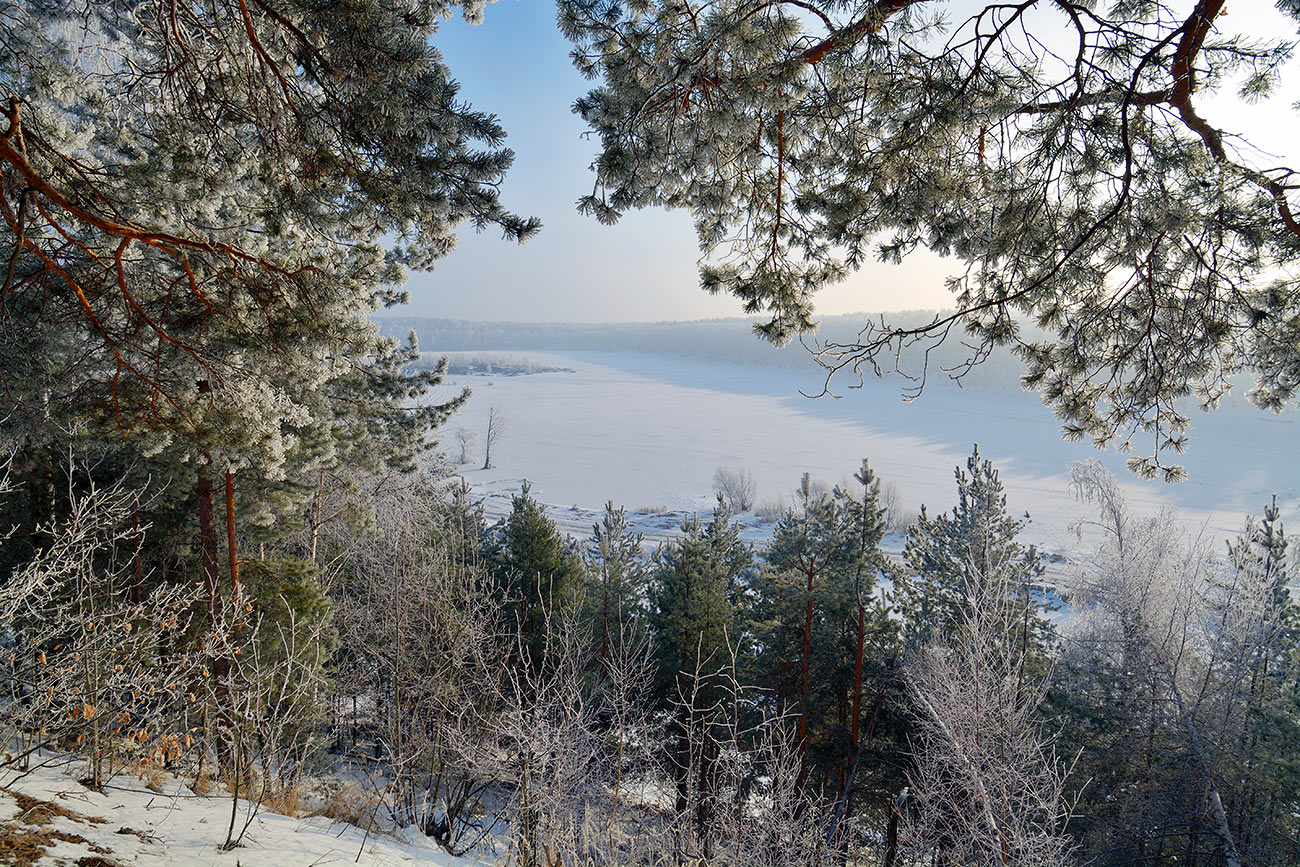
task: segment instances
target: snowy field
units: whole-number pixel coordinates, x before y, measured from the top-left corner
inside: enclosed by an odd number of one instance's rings
[[[1067,553],[1077,545],[1069,525],[1092,512],[1069,492],[1068,468],[1075,461],[1099,457],[1126,485],[1131,503],[1145,513],[1175,507],[1190,530],[1217,540],[1239,529],[1246,512],[1257,514],[1275,492],[1286,516],[1295,519],[1300,503],[1300,442],[1293,415],[1276,415],[1240,405],[1192,416],[1190,451],[1177,459],[1189,468],[1190,480],[1175,484],[1141,481],[1124,469],[1124,455],[1062,440],[1053,414],[1030,392],[934,386],[913,403],[901,401],[899,380],[868,381],[862,389],[848,389],[848,378],[835,384],[841,399],[802,397],[822,388],[816,369],[803,372],[659,355],[594,352],[515,352],[509,354],[536,364],[572,371],[510,376],[452,375],[439,394],[444,398],[469,385],[474,396],[445,428],[446,450],[455,452],[455,428],[464,426],[478,434],[471,461],[458,467],[475,491],[487,498],[489,515],[500,516],[525,478],[567,531],[583,537],[607,498],[629,509],[650,538],[669,534],[685,511],[710,509],[713,472],[720,466],[746,467],[757,478],[759,503],[790,495],[804,472],[833,484],[848,478],[865,456],[883,479],[897,484],[908,509],[949,510],[955,498],[953,467],[964,462],[975,442],[1001,471],[1012,511],[1032,513],[1025,539],[1051,551]],[[495,405],[508,417],[508,429],[493,449],[493,469],[482,470],[482,437],[488,410]],[[762,535],[763,527],[752,520],[750,535]]]

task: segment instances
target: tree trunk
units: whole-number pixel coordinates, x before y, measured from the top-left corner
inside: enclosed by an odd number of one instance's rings
[[[242,591],[239,575],[236,526],[234,506],[234,476],[228,469],[225,474],[225,497],[228,567],[231,585],[232,638],[238,641],[241,621],[240,611]]]
[[[865,629],[865,615],[859,592],[857,603],[857,622],[852,709],[851,716],[850,757],[856,754],[860,732],[860,719],[862,695],[864,659]]]
[[[209,605],[209,613],[214,630],[220,619],[221,607],[218,570],[218,547],[214,517],[213,488],[212,480],[208,474],[210,462],[199,467],[197,482],[198,512],[201,549],[201,568]]]
[[[219,577],[217,532],[215,522],[213,483],[209,473],[211,462],[210,458],[199,469],[197,483],[200,540],[201,544],[201,566],[204,584],[208,599],[211,631],[214,637],[225,629],[225,621]],[[224,652],[214,653],[212,675],[216,717],[216,728],[214,742],[218,770],[225,770],[230,768],[230,704],[227,680],[229,662]]]
[[[811,640],[811,633],[813,614],[813,596],[814,572],[810,570],[806,573],[806,595],[800,665],[800,714],[797,725],[797,739],[800,761],[800,783],[807,774],[807,742],[811,709],[810,705],[811,701],[810,693],[811,687],[810,664],[812,647]]]
[[[716,761],[711,748],[712,743],[707,726],[701,726],[700,762],[698,788],[698,798],[696,822],[697,832],[701,847],[701,855],[706,861],[712,857],[712,829],[714,798],[714,790],[716,783]]]
[[[675,812],[679,815],[685,814],[689,807],[689,794],[692,759],[692,713],[686,702],[679,704],[677,727],[678,725],[676,756],[674,771],[676,787]]]
[[[886,841],[883,867],[895,867],[898,852],[899,823],[901,810],[892,804],[886,830]]]

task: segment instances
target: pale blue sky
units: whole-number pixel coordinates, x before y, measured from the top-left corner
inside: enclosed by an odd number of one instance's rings
[[[589,165],[597,145],[581,138],[586,125],[570,111],[573,101],[591,87],[569,64],[569,44],[556,28],[554,3],[547,0],[502,0],[487,6],[484,24],[472,27],[457,19],[445,23],[434,41],[462,87],[461,96],[477,108],[497,114],[508,133],[507,142],[517,157],[503,187],[503,201],[514,211],[542,218],[542,233],[522,246],[500,240],[499,234],[462,231],[458,248],[431,273],[414,274],[408,283],[412,304],[396,311],[438,317],[497,320],[630,321],[680,320],[742,315],[739,300],[708,295],[697,286],[698,249],[687,213],[653,210],[628,213],[615,227],[604,226],[576,212],[574,202],[592,187]],[[881,266],[821,295],[817,311],[828,314],[872,310],[934,308],[951,303],[941,283],[945,269],[910,262],[903,266]]]
[[[394,311],[435,317],[527,321],[659,321],[741,315],[740,303],[732,297],[711,297],[698,288],[696,270],[698,251],[687,213],[653,210],[628,213],[615,227],[604,226],[575,212],[574,201],[592,186],[588,166],[597,146],[582,138],[586,126],[571,111],[572,102],[591,86],[569,64],[569,45],[556,28],[552,0],[502,0],[487,6],[484,24],[472,28],[458,18],[445,23],[434,41],[462,87],[461,96],[478,108],[498,115],[517,158],[502,190],[506,206],[517,212],[542,218],[542,233],[522,246],[501,240],[496,233],[461,232],[459,247],[431,273],[414,274],[408,284],[412,304]],[[874,264],[817,297],[818,314],[936,308],[952,304],[942,278],[958,266],[920,250],[900,266]],[[1203,102],[1203,114],[1231,130],[1246,131],[1267,151],[1286,154],[1300,138],[1292,86],[1265,105],[1243,107],[1227,94]],[[1225,30],[1236,26],[1262,36],[1295,34],[1295,23],[1281,16],[1267,0],[1242,0],[1220,24]]]

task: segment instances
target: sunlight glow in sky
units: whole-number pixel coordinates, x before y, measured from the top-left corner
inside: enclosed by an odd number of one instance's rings
[[[628,213],[616,226],[604,226],[575,212],[574,202],[592,186],[589,164],[597,145],[583,138],[586,126],[570,111],[573,101],[591,87],[569,64],[569,45],[555,26],[553,3],[543,0],[501,0],[487,7],[484,24],[473,28],[457,18],[444,24],[435,41],[462,87],[461,97],[478,109],[498,115],[517,158],[503,186],[503,203],[517,212],[542,218],[542,233],[522,246],[501,240],[496,234],[462,231],[458,247],[434,272],[414,274],[408,283],[412,304],[392,312],[446,318],[518,321],[641,321],[684,320],[742,315],[739,300],[706,295],[697,285],[696,265],[699,254],[688,214],[655,210]],[[941,308],[952,305],[943,277],[960,270],[959,263],[918,250],[901,265],[873,264],[816,297],[818,314]],[[1266,151],[1282,155],[1300,139],[1295,86],[1291,83],[1265,105],[1240,106],[1231,92],[1203,102],[1202,115],[1232,131],[1245,131]],[[1295,22],[1280,15],[1267,0],[1246,0],[1232,5],[1221,26],[1264,36],[1295,34]],[[1267,156],[1249,161],[1269,165]]]

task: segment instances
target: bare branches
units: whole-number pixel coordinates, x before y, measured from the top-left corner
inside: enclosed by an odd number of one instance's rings
[[[484,433],[484,458],[483,469],[492,469],[491,456],[492,447],[499,442],[502,436],[506,433],[508,425],[508,419],[500,405],[493,405],[489,410]]]
[[[197,597],[193,585],[157,586],[142,594],[127,552],[144,529],[131,519],[138,505],[136,495],[119,487],[101,489],[91,485],[87,492],[71,494],[68,518],[41,529],[51,541],[0,589],[0,604],[7,613],[5,659],[1,666],[0,737],[5,753],[0,774],[21,773],[40,749],[76,751],[88,759],[88,784],[97,788],[130,763],[144,768],[174,761],[196,742],[195,729],[185,727],[186,707],[195,701],[193,685],[202,661],[177,641],[190,625]]]

